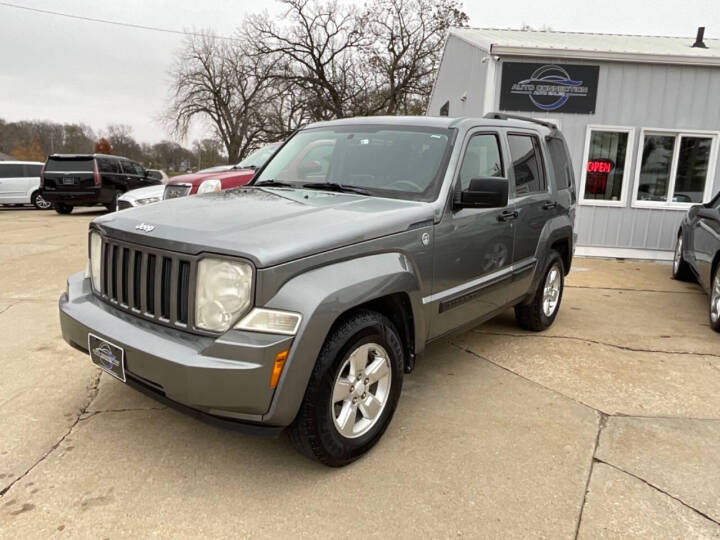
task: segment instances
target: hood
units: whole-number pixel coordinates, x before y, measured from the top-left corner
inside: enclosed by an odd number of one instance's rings
[[[119,200],[133,201],[146,198],[155,197],[163,197],[165,186],[161,184],[130,190],[119,197]]]
[[[194,254],[209,252],[237,255],[249,259],[259,268],[276,265],[302,257],[407,230],[412,224],[433,219],[433,207],[427,203],[312,190],[250,187],[169,200],[162,203],[105,215],[94,220],[94,225],[110,236],[135,243]],[[141,223],[155,227],[146,233],[135,228]]]
[[[166,184],[189,184],[197,187],[203,181],[210,178],[228,179],[233,178],[243,178],[247,177],[248,181],[255,173],[255,169],[231,169],[224,171],[186,174],[173,177]]]

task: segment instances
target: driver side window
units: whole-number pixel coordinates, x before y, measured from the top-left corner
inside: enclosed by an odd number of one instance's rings
[[[473,135],[466,148],[460,172],[459,186],[461,191],[467,189],[472,179],[482,177],[498,177],[502,178],[504,174],[498,138],[496,134],[481,133]]]

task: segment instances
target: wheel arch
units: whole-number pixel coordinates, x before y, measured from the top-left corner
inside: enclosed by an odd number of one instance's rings
[[[411,369],[413,360],[424,349],[425,333],[420,280],[408,256],[398,252],[386,252],[343,261],[314,269],[293,278],[283,285],[264,307],[297,311],[302,314],[302,320],[293,344],[269,410],[263,418],[264,422],[279,425],[289,425],[299,410],[311,373],[321,348],[333,328],[343,316],[357,309],[371,309],[385,315],[394,323],[401,335],[406,354],[405,370]]]

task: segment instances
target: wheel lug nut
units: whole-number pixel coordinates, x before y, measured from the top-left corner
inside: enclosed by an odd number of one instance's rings
[[[352,386],[350,388],[350,392],[354,392],[355,388],[356,387]]]
[[[364,383],[366,386],[369,382],[369,378],[365,378]]]
[[[366,394],[367,393],[363,392],[361,398],[364,399],[366,398]]]
[[[355,404],[357,401],[357,397],[353,397],[352,399],[352,403]]]

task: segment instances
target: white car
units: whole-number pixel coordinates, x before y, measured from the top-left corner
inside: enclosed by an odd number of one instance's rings
[[[37,209],[47,210],[53,207],[51,203],[43,199],[39,191],[41,173],[44,163],[28,161],[0,161],[0,205],[9,204],[33,204]]]
[[[160,184],[127,191],[117,199],[117,206],[116,210],[122,210],[134,207],[141,206],[158,202],[162,200],[165,187],[165,184]]]
[[[146,169],[147,174],[148,178],[159,180],[164,184],[168,183],[169,178],[165,171],[157,169]]]

